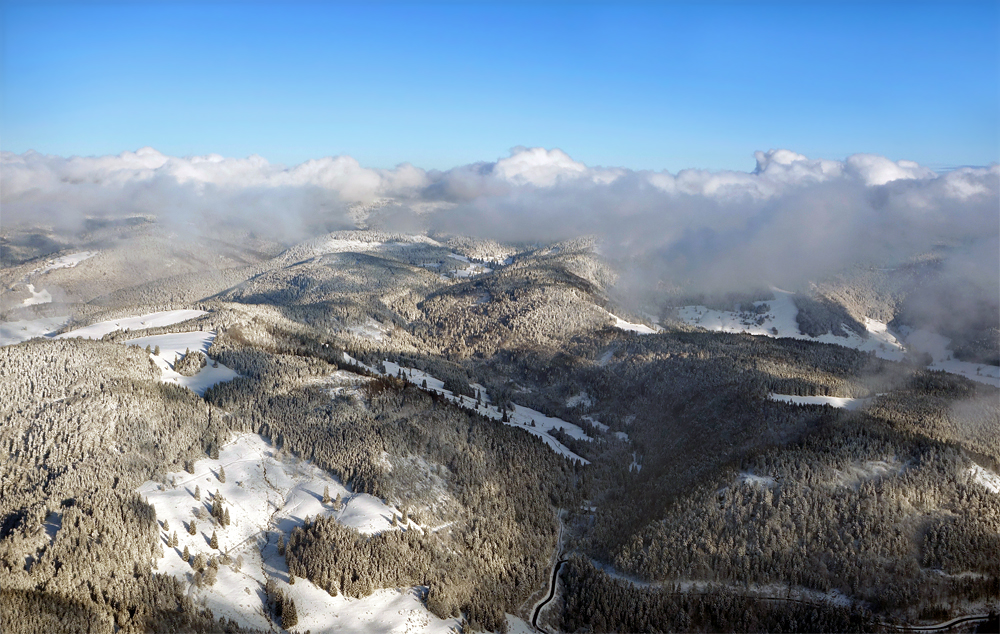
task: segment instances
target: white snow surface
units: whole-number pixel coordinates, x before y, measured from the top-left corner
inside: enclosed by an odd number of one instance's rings
[[[566,406],[571,408],[580,405],[584,407],[592,407],[593,402],[589,395],[584,390],[579,393],[566,399]]]
[[[385,327],[374,320],[370,318],[363,324],[348,327],[347,331],[354,335],[363,338],[378,341],[382,341],[384,335],[386,331]]]
[[[934,361],[927,367],[932,370],[939,370],[964,376],[975,381],[995,386],[1000,388],[1000,366],[996,366],[962,361],[955,359],[952,351],[948,349],[951,343],[950,338],[922,329],[908,330],[904,334],[907,342],[913,349],[930,355]]]
[[[100,339],[105,335],[114,331],[127,329],[136,330],[167,326],[183,322],[207,314],[206,311],[186,309],[156,312],[138,316],[99,322],[61,334],[57,338],[66,338],[79,337],[93,339]]]
[[[609,316],[615,320],[614,327],[621,330],[635,332],[639,334],[654,334],[662,330],[658,327],[652,328],[643,324],[637,324],[626,321],[607,311],[605,311]]]
[[[754,302],[755,307],[767,303],[771,309],[764,317],[763,324],[757,325],[751,318],[735,312],[712,310],[702,306],[686,306],[677,309],[678,318],[690,325],[699,326],[708,330],[800,339],[833,344],[873,353],[881,358],[894,361],[902,361],[908,348],[930,354],[934,361],[927,367],[933,370],[940,370],[964,376],[972,380],[1000,387],[1000,366],[973,363],[956,360],[948,347],[951,341],[946,337],[924,330],[906,330],[900,333],[902,341],[889,331],[886,324],[866,317],[863,322],[869,335],[864,339],[845,325],[844,330],[848,333],[848,337],[837,337],[830,333],[815,337],[802,334],[795,319],[798,311],[792,299],[793,293],[773,288],[775,298],[771,300]]]
[[[509,421],[504,424],[520,428],[539,437],[555,452],[584,464],[590,464],[587,460],[576,454],[549,434],[553,429],[562,428],[569,437],[584,440],[592,440],[579,426],[555,417],[549,417],[533,409],[514,404],[514,411],[508,413]],[[422,388],[425,380],[427,390],[443,393],[446,398],[464,408],[476,411],[483,415],[496,420],[502,420],[502,414],[496,406],[490,405],[490,399],[483,386],[473,385],[481,391],[482,403],[477,405],[476,400],[467,396],[456,396],[450,391],[445,389],[442,381],[418,369],[406,368],[387,360],[383,362],[386,370],[385,375],[397,377],[402,369],[404,379]],[[365,365],[344,352],[344,360],[360,365],[375,374],[380,374],[377,369]]]
[[[31,272],[40,272],[42,273],[62,268],[73,268],[81,262],[98,254],[100,251],[83,251],[69,254],[54,259],[47,262],[45,266]]]
[[[1000,475],[999,475],[978,465],[975,465],[968,470],[974,481],[983,486],[995,494],[1000,494]]]
[[[169,522],[169,534],[178,534],[178,548],[165,548],[167,533],[162,532],[165,556],[157,562],[159,570],[189,584],[188,592],[213,611],[215,617],[231,618],[248,628],[273,629],[263,610],[263,585],[272,577],[285,594],[294,599],[299,617],[296,632],[448,632],[458,629],[455,619],[440,620],[427,610],[422,600],[423,588],[382,589],[363,599],[332,597],[304,578],[289,586],[286,560],[277,553],[277,535],[282,533],[286,542],[291,529],[302,524],[307,516],[330,515],[366,534],[392,529],[391,516],[400,512],[368,494],[353,493],[336,479],[311,463],[278,451],[258,434],[243,434],[220,449],[219,460],[205,459],[196,462],[193,475],[184,471],[167,474],[165,481],[176,486],[148,481],[137,489],[155,507],[158,520]],[[221,551],[244,560],[239,573],[221,564],[215,586],[199,588],[191,584],[193,569],[180,557],[186,545],[192,554],[213,555],[208,543],[215,530]],[[231,526],[223,528],[209,518],[213,495],[218,491],[230,513]],[[344,503],[341,512],[321,503],[324,487],[329,487],[331,498],[341,495]],[[204,519],[198,520],[196,536],[186,530],[197,506],[202,506]],[[192,497],[196,484],[202,489],[200,502]],[[225,468],[226,483],[218,482],[219,467]]]
[[[19,343],[35,337],[50,336],[67,322],[68,317],[64,316],[53,317],[28,320],[0,322],[0,347]]]
[[[714,331],[791,338],[834,344],[874,353],[881,358],[898,361],[903,359],[906,347],[890,333],[885,324],[872,319],[865,319],[865,326],[868,333],[867,338],[863,338],[845,325],[844,330],[848,333],[848,337],[839,337],[829,333],[814,338],[800,332],[796,318],[798,311],[792,298],[794,294],[773,287],[774,300],[753,302],[756,307],[766,303],[770,309],[759,326],[753,321],[757,316],[744,316],[737,312],[713,310],[702,306],[685,306],[677,309],[678,318],[688,324]]]
[[[828,405],[832,407],[852,410],[857,409],[867,403],[871,399],[865,399],[842,397],[818,396],[799,396],[773,393],[769,393],[770,400],[802,405]]]
[[[767,487],[773,487],[776,483],[775,478],[768,476],[762,476],[747,472],[741,472],[738,477],[739,483],[746,484]]]
[[[186,376],[174,371],[173,366],[175,357],[183,357],[187,350],[207,353],[216,335],[216,331],[191,331],[193,332],[172,333],[142,337],[125,341],[125,345],[144,348],[148,345],[152,351],[149,355],[161,371],[160,382],[173,383],[190,389],[200,396],[204,396],[205,391],[210,387],[222,382],[229,381],[241,375],[221,363],[216,367],[212,367],[216,363],[212,358],[207,358],[207,364],[192,376]],[[154,354],[156,346],[160,346],[160,355]]]
[[[32,297],[23,300],[22,304],[26,306],[48,303],[52,303],[52,297],[48,290],[43,289],[36,292],[34,284],[29,283],[27,286],[27,290],[31,293]]]

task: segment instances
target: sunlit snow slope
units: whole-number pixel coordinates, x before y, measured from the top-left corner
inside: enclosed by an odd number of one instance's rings
[[[218,617],[231,618],[245,626],[270,630],[272,624],[264,612],[264,585],[270,577],[295,602],[299,619],[295,632],[446,632],[458,630],[457,621],[437,619],[422,603],[424,588],[384,589],[362,599],[333,597],[303,578],[289,586],[287,565],[276,549],[279,533],[287,541],[289,532],[309,517],[332,515],[342,523],[367,534],[393,529],[390,519],[401,512],[370,495],[352,492],[336,479],[313,464],[277,450],[260,435],[246,433],[221,449],[217,460],[205,459],[194,463],[194,475],[184,471],[167,474],[164,484],[148,481],[138,489],[155,509],[160,523],[167,522],[170,530],[162,532],[165,555],[158,562],[158,568],[189,585],[189,591]],[[194,570],[180,557],[186,545],[192,557],[201,552],[206,558],[226,553],[234,560],[242,556],[242,565],[237,572],[231,566],[219,565],[217,582],[211,587],[193,585]],[[231,524],[224,528],[209,518],[214,494],[222,495],[224,509],[229,509]],[[328,486],[332,500],[341,494],[343,502],[341,511],[322,503],[323,488]],[[197,507],[202,508],[202,520],[196,520],[196,535],[191,535],[186,531]],[[177,532],[178,548],[166,548],[167,538]],[[213,531],[218,537],[219,551],[209,548]],[[219,481],[220,466],[225,472],[225,483]],[[193,498],[196,486],[200,487],[200,500]],[[421,530],[410,521],[406,529]]]

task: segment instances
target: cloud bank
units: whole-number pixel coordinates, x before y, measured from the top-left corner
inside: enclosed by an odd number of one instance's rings
[[[622,262],[635,286],[649,288],[668,282],[721,290],[764,284],[795,287],[859,263],[893,265],[938,247],[956,254],[950,265],[963,282],[990,293],[999,286],[1000,166],[960,169],[940,174],[915,163],[859,153],[842,160],[812,159],[785,149],[755,152],[756,168],[751,172],[688,169],[675,173],[586,166],[557,149],[515,148],[507,158],[431,172],[406,164],[388,170],[364,168],[350,156],[326,157],[286,168],[256,156],[240,159],[215,155],[179,158],[145,148],[115,156],[66,158],[35,153],[2,153],[0,179],[3,227],[43,223],[72,231],[87,216],[153,214],[162,222],[240,225],[290,240],[318,232],[354,226],[349,207],[391,198],[381,221],[396,228],[416,228],[516,241],[548,241],[587,235],[598,237],[603,254]]]

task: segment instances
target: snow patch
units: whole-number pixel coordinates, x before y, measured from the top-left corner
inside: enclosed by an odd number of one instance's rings
[[[893,457],[885,460],[868,461],[851,463],[843,471],[835,469],[834,483],[844,486],[855,486],[866,480],[883,476],[900,474],[905,467],[897,458]]]
[[[23,300],[22,304],[26,306],[32,305],[43,304],[52,302],[52,296],[47,290],[43,289],[40,291],[36,292],[34,285],[29,283],[27,286],[27,290],[31,293],[32,297]]]
[[[748,472],[741,472],[738,477],[738,481],[742,484],[761,486],[768,488],[773,487],[776,483],[775,478],[768,476],[761,476]]]
[[[139,330],[172,325],[193,319],[207,313],[206,311],[186,309],[156,312],[134,317],[99,322],[58,335],[58,338],[70,338],[77,337],[93,339],[100,339],[105,335],[118,330]]]
[[[147,480],[138,490],[156,510],[157,518],[169,524],[169,532],[160,532],[166,555],[157,562],[159,571],[170,574],[189,585],[187,591],[213,611],[216,617],[231,618],[247,628],[273,629],[264,614],[263,588],[268,578],[274,578],[286,595],[294,598],[300,621],[295,630],[319,632],[346,631],[362,632],[409,631],[446,632],[458,624],[452,620],[441,620],[429,613],[422,601],[424,589],[380,590],[363,599],[332,597],[303,578],[288,586],[288,573],[284,558],[277,554],[277,534],[287,535],[307,517],[330,515],[342,523],[369,534],[392,529],[391,517],[400,512],[368,494],[354,493],[330,475],[310,462],[279,451],[258,434],[243,434],[220,449],[219,458],[196,461],[193,475],[185,471],[166,474],[163,484]],[[239,572],[220,564],[217,584],[200,588],[192,583],[194,570],[180,557],[186,545],[192,556],[202,552],[206,557],[227,553],[231,558],[243,557],[243,565]],[[213,495],[217,493],[224,499],[223,506],[230,511],[231,526],[223,528],[210,518]],[[343,503],[340,512],[322,503],[323,488],[328,487],[332,500],[341,495]],[[202,509],[195,536],[186,531],[196,508]],[[176,532],[179,546],[167,549],[165,539]],[[208,545],[213,531],[218,536],[219,551],[212,550]],[[220,467],[225,469],[226,483],[219,482]],[[196,484],[201,490],[200,501],[193,497]]]
[[[865,405],[870,399],[865,399],[842,397],[818,396],[800,396],[772,393],[768,394],[770,400],[800,405],[828,405],[832,407],[853,410]]]
[[[34,273],[38,272],[43,273],[54,270],[64,268],[74,268],[81,262],[98,254],[100,251],[85,251],[68,254],[54,259],[47,262],[45,266],[31,272]]]
[[[16,344],[35,337],[52,337],[54,332],[67,323],[69,317],[63,316],[26,320],[6,322],[0,322],[0,347]]]
[[[605,311],[609,316],[615,320],[614,327],[625,331],[635,332],[639,334],[654,334],[663,330],[657,326],[651,328],[643,324],[637,324],[626,321],[607,311]]]
[[[642,466],[641,462],[641,458],[636,452],[632,452],[632,461],[629,467],[629,472],[633,472],[633,468],[637,474],[641,472]]]
[[[482,401],[477,403],[476,399],[461,395],[456,396],[450,390],[444,390],[444,382],[418,369],[406,368],[387,360],[383,362],[385,373],[361,363],[344,352],[344,361],[356,364],[375,374],[387,376],[399,377],[401,370],[403,379],[423,389],[440,393],[447,399],[463,408],[475,411],[484,416],[502,422],[503,414],[496,406],[491,405],[490,397],[482,386],[473,386],[480,391]],[[551,432],[561,428],[569,437],[582,440],[592,440],[579,426],[555,417],[550,417],[530,408],[513,404],[513,411],[507,412],[508,420],[504,424],[517,427],[537,436],[555,452],[568,458],[589,465],[587,460],[576,454],[552,436]]]
[[[978,465],[973,465],[968,471],[975,482],[983,486],[995,494],[1000,494],[1000,476]]]
[[[580,417],[584,420],[588,422],[593,425],[601,431],[607,433],[610,429],[610,428],[596,419],[588,415]]]
[[[582,405],[584,407],[592,407],[593,402],[589,395],[584,390],[579,393],[566,399],[566,406],[571,408]]]
[[[369,318],[364,324],[348,327],[347,331],[356,336],[366,339],[377,341],[381,341],[386,332],[386,328],[374,320]]]
[[[174,359],[185,355],[187,351],[207,353],[216,335],[216,331],[195,331],[180,333],[171,333],[138,338],[126,341],[126,345],[144,348],[148,345],[151,350],[150,357],[161,370],[160,382],[171,383],[190,389],[200,396],[204,396],[205,391],[216,384],[229,381],[240,376],[236,371],[209,358],[205,366],[192,376],[184,376],[174,370]],[[154,353],[158,345],[160,349],[160,355]]]
[[[922,329],[913,330],[906,328],[903,332],[907,342],[915,351],[929,354],[933,360],[927,367],[932,370],[941,370],[949,373],[961,375],[975,381],[995,386],[1000,388],[1000,366],[996,366],[962,361],[955,359],[954,354],[949,348],[951,340],[947,337]]]
[[[848,337],[840,337],[827,333],[814,338],[800,332],[796,319],[798,310],[793,301],[794,293],[772,287],[775,299],[753,302],[754,307],[758,308],[766,304],[769,309],[766,313],[722,311],[710,309],[704,306],[685,306],[677,309],[677,317],[686,324],[703,328],[711,331],[760,335],[778,338],[792,338],[838,345],[876,354],[883,359],[899,361],[904,358],[906,347],[888,331],[886,324],[866,318],[864,322],[869,335],[865,338],[843,326]]]

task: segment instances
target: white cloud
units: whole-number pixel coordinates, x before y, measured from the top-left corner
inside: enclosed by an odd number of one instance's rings
[[[600,237],[603,253],[635,261],[649,279],[698,280],[706,284],[795,283],[862,261],[900,261],[939,243],[972,244],[1000,233],[997,215],[1000,167],[965,168],[940,175],[915,163],[859,153],[842,160],[812,159],[784,148],[754,153],[757,168],[753,172],[688,169],[677,173],[589,167],[558,149],[515,148],[508,157],[431,173],[406,163],[390,170],[365,168],[350,156],[324,157],[287,168],[254,155],[243,159],[218,156],[170,157],[148,147],[114,156],[65,158],[34,153],[0,155],[4,225],[46,222],[73,228],[87,215],[150,213],[165,221],[189,222],[207,227],[214,221],[244,224],[292,239],[323,229],[352,226],[348,205],[389,198],[397,203],[379,211],[381,222],[512,240],[562,239],[585,234]],[[997,262],[984,263],[988,280],[997,277]]]
[[[543,148],[516,148],[509,157],[496,161],[494,173],[500,178],[518,185],[530,184],[539,187],[549,187],[561,180],[580,178],[589,171],[586,166],[573,160],[559,149],[547,150]]]

